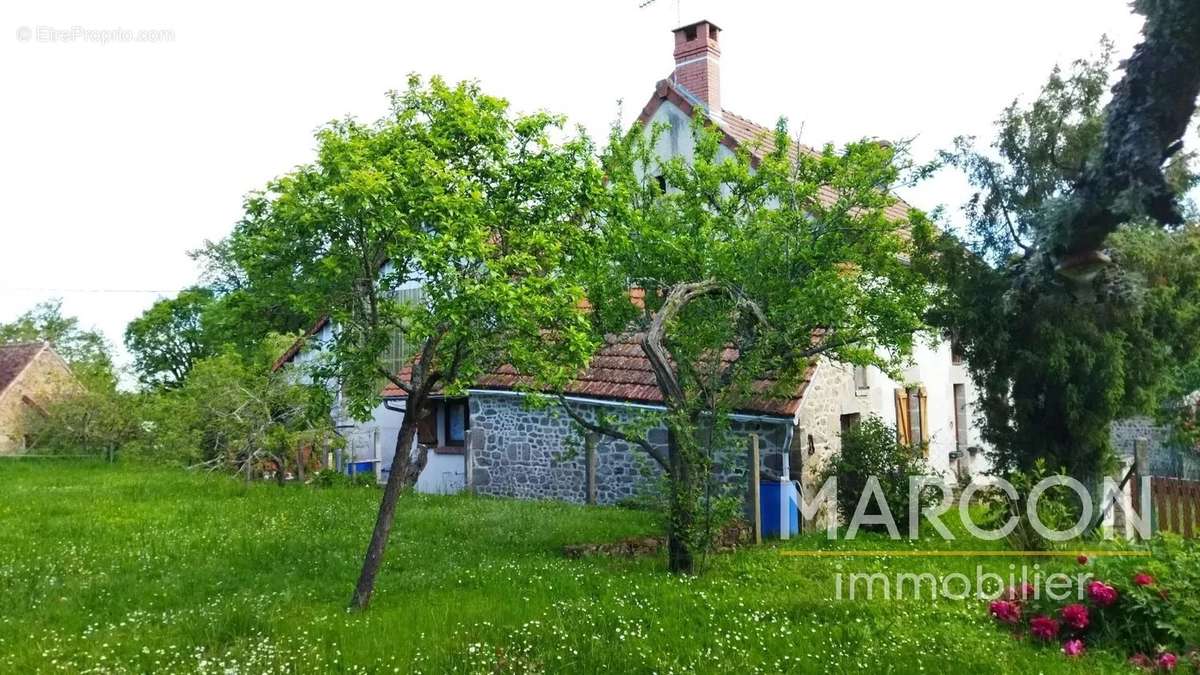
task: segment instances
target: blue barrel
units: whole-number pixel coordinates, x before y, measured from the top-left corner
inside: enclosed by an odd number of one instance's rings
[[[360,461],[347,464],[347,471],[350,475],[354,475],[367,473],[372,474],[374,473],[374,463],[370,461]]]
[[[794,482],[783,482],[763,479],[760,483],[760,512],[763,537],[783,537],[783,522],[787,523],[788,538],[799,534],[799,495]]]

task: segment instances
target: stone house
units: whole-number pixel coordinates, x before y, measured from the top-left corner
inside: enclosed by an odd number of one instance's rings
[[[949,478],[975,474],[987,469],[972,406],[976,392],[953,343],[939,335],[924,336],[897,381],[878,369],[853,367],[821,359],[809,371],[801,387],[786,399],[750,401],[733,417],[737,432],[759,434],[764,469],[815,488],[814,480],[827,459],[840,448],[841,431],[872,414],[897,427],[903,440],[924,446],[931,467]],[[454,492],[468,485],[483,494],[612,503],[635,496],[654,471],[641,450],[608,438],[596,439],[595,466],[572,448],[571,420],[552,409],[535,410],[524,404],[515,373],[502,369],[483,377],[464,399],[438,399],[417,441],[433,449],[417,488],[429,492]],[[770,150],[772,131],[723,107],[720,76],[720,28],[709,21],[702,21],[673,30],[674,71],[656,84],[638,119],[647,129],[661,123],[668,130],[657,139],[656,151],[663,159],[694,155],[688,121],[697,113],[705,114],[723,133],[720,153],[727,158],[744,148],[755,158]],[[586,418],[603,409],[622,419],[661,409],[661,401],[648,364],[634,335],[615,336],[595,357],[589,369],[567,388],[568,401]],[[389,387],[370,422],[347,423],[348,433],[372,440],[360,444],[364,456],[378,462],[381,481],[390,465],[403,408],[403,392]],[[905,218],[909,206],[900,201],[891,207],[890,216]],[[297,346],[276,365],[306,358]],[[665,443],[665,428],[651,428],[649,441]],[[320,323],[313,333],[317,340],[328,339],[331,327]],[[745,473],[745,462],[729,468],[731,474]],[[795,152],[813,152],[800,146]]]
[[[28,424],[31,416],[46,415],[45,404],[63,393],[76,390],[80,387],[66,362],[45,342],[28,342],[0,345],[0,454],[12,454],[24,451],[28,444]]]

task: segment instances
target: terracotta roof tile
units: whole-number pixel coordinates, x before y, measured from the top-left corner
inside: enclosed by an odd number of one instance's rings
[[[641,333],[631,333],[608,337],[605,345],[593,358],[587,369],[564,387],[563,393],[568,395],[645,404],[662,404],[662,398],[649,362],[640,347]],[[811,367],[793,394],[783,398],[763,396],[754,397],[738,409],[742,412],[786,416],[795,414],[814,371]],[[503,365],[482,376],[476,382],[473,388],[510,391],[529,386],[533,380],[518,374],[510,365]],[[384,397],[403,398],[405,392],[390,384],[383,392]],[[771,380],[762,380],[755,383],[755,391],[765,392],[776,383]],[[735,349],[726,349],[722,355],[723,362],[728,363],[737,358]],[[411,377],[411,367],[406,367],[399,373],[402,380]]]

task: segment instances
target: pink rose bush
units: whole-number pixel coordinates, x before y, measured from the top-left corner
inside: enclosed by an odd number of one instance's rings
[[[1083,604],[1071,604],[1062,608],[1060,615],[1064,624],[1076,631],[1083,631],[1088,627],[1089,621],[1089,616],[1088,609]]]
[[[1006,624],[1015,625],[1019,623],[1021,618],[1021,612],[1020,605],[1016,602],[1005,600],[996,600],[990,604],[989,609],[992,616],[999,621]]]
[[[1019,602],[1027,600],[1034,597],[1036,588],[1029,582],[1023,582],[1015,587],[1008,587],[1003,594],[1002,598],[1007,601],[1012,602]]]
[[[1085,650],[1084,642],[1080,639],[1076,638],[1065,641],[1062,647],[1063,654],[1068,657],[1076,657],[1082,655]]]
[[[1077,599],[1057,603],[1030,584],[1024,583],[1007,589],[987,606],[993,620],[1009,629],[1015,637],[1058,645],[1065,658],[1084,658],[1089,648],[1127,650],[1129,666],[1155,672],[1173,671],[1181,667],[1179,654],[1184,653],[1182,669],[1200,672],[1200,651],[1185,651],[1172,649],[1193,646],[1179,641],[1181,633],[1170,627],[1195,620],[1193,604],[1171,600],[1176,595],[1187,595],[1180,589],[1194,586],[1177,587],[1175,593],[1169,593],[1165,579],[1175,580],[1177,574],[1153,575],[1147,570],[1125,570],[1123,574],[1117,569],[1118,574],[1105,577],[1081,579],[1072,596]],[[1200,546],[1195,558],[1181,560],[1178,564],[1189,570],[1200,570]],[[1098,572],[1114,565],[1102,559],[1096,564]],[[1076,562],[1082,566],[1090,563],[1086,556],[1080,555]],[[1190,577],[1180,576],[1177,583],[1186,583]],[[1129,580],[1113,584],[1113,578]]]
[[[1100,581],[1092,581],[1087,588],[1087,593],[1090,600],[1098,607],[1108,607],[1112,605],[1117,601],[1118,595],[1116,589],[1111,586]]]
[[[1058,637],[1060,626],[1058,621],[1044,615],[1039,615],[1030,620],[1030,633],[1036,638],[1046,641],[1054,640]]]

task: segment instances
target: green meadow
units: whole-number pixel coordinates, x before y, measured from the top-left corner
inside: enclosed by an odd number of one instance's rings
[[[1082,660],[1067,660],[1055,645],[1042,646],[1010,637],[991,622],[983,600],[836,598],[836,575],[854,572],[964,573],[974,579],[977,565],[1006,576],[1020,559],[904,556],[919,547],[978,548],[978,542],[893,542],[875,535],[833,544],[818,534],[710,557],[704,575],[692,579],[669,576],[662,558],[563,557],[564,544],[608,541],[660,532],[658,516],[644,511],[464,496],[404,495],[372,608],[363,614],[345,609],[381,493],[372,488],[247,485],[225,476],[76,461],[7,460],[0,463],[0,673],[359,673],[392,672],[535,673],[836,672],[913,673],[1086,672],[1128,670],[1118,655],[1092,651]],[[885,550],[896,555],[805,557],[783,553],[830,548]]]

